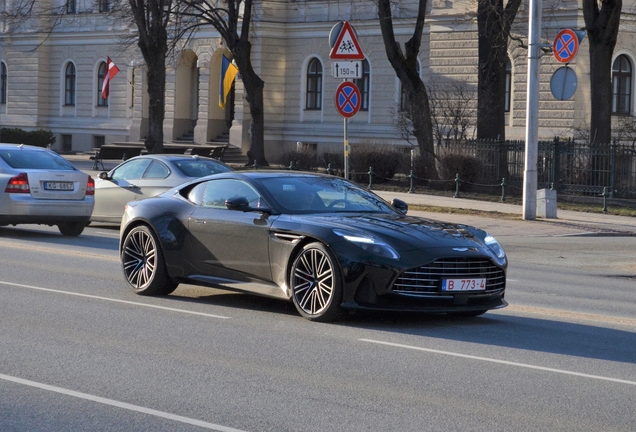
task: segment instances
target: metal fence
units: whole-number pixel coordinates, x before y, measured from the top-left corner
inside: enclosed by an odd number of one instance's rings
[[[538,146],[537,176],[538,188],[555,188],[561,193],[576,195],[600,195],[606,188],[610,198],[636,198],[636,149],[633,144],[629,145],[615,142],[608,145],[581,143],[571,139],[565,140],[556,138],[552,141],[539,141]],[[480,182],[498,184],[505,178],[510,187],[522,188],[525,165],[525,141],[492,141],[475,140],[466,142],[444,145],[440,153],[461,154],[474,157],[482,163]]]

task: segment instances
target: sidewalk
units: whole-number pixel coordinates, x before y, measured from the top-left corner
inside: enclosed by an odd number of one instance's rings
[[[501,236],[509,235],[526,236],[585,235],[616,235],[621,236],[636,235],[636,217],[618,216],[599,213],[590,213],[562,210],[557,210],[557,219],[550,219],[522,220],[522,206],[498,202],[481,201],[443,196],[373,190],[376,194],[389,201],[395,198],[401,199],[411,205],[428,205],[438,207],[470,209],[488,212],[498,212],[513,215],[513,218],[500,218],[483,215],[478,216],[461,214],[409,211],[409,214],[423,216],[455,223],[464,223],[486,229],[494,235]],[[95,177],[101,172],[93,170],[93,163],[86,154],[65,155],[63,156],[78,168]],[[119,163],[114,161],[106,161],[105,166],[106,170],[110,170]]]

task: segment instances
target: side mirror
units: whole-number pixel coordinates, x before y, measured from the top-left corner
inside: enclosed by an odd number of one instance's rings
[[[105,180],[109,180],[110,178],[107,172],[103,171],[104,172],[100,172],[98,175],[99,178]]]
[[[258,212],[268,214],[272,214],[272,210],[268,208],[262,207],[250,207],[249,202],[247,198],[242,196],[235,196],[225,200],[225,204],[228,210],[233,210],[247,212]]]
[[[226,207],[230,210],[236,210],[249,211],[249,202],[246,197],[240,196],[233,196],[235,197],[228,198],[225,202]]]
[[[396,198],[394,199],[393,199],[391,203],[393,207],[394,207],[399,211],[405,215],[408,211],[408,204],[402,200]]]

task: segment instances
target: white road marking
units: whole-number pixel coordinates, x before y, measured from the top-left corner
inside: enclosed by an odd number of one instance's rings
[[[210,314],[199,312],[167,307],[123,300],[85,294],[60,290],[46,288],[27,285],[3,281],[0,281],[0,284],[5,285],[42,291],[76,296],[88,298],[132,305],[157,309],[175,312],[220,319],[230,319],[230,317]]]
[[[212,430],[222,432],[245,432],[237,429],[194,419],[173,414],[152,409],[115,400],[75,391],[32,381],[2,374],[0,374],[0,379],[11,382],[41,389],[62,394],[111,406],[154,416],[163,418]]]
[[[636,381],[632,381],[614,378],[588,374],[565,370],[545,367],[522,363],[483,357],[470,355],[447,351],[425,348],[415,346],[400,344],[369,339],[359,339],[359,341],[400,348],[421,351],[437,354],[463,358],[468,359],[525,368],[550,372],[587,378],[618,383],[632,385],[636,385]]]

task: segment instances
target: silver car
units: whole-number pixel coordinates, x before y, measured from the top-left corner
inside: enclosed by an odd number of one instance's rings
[[[145,155],[134,157],[122,163],[110,171],[100,173],[95,185],[95,206],[90,221],[120,224],[125,207],[128,202],[156,195],[192,179],[218,173],[232,171],[230,167],[217,160],[198,156],[159,154],[155,155]]]
[[[19,144],[0,144],[0,217],[0,225],[34,224],[57,225],[60,232],[67,236],[79,236],[89,221],[94,205],[94,180],[87,174],[79,170],[57,153],[44,148]]]

